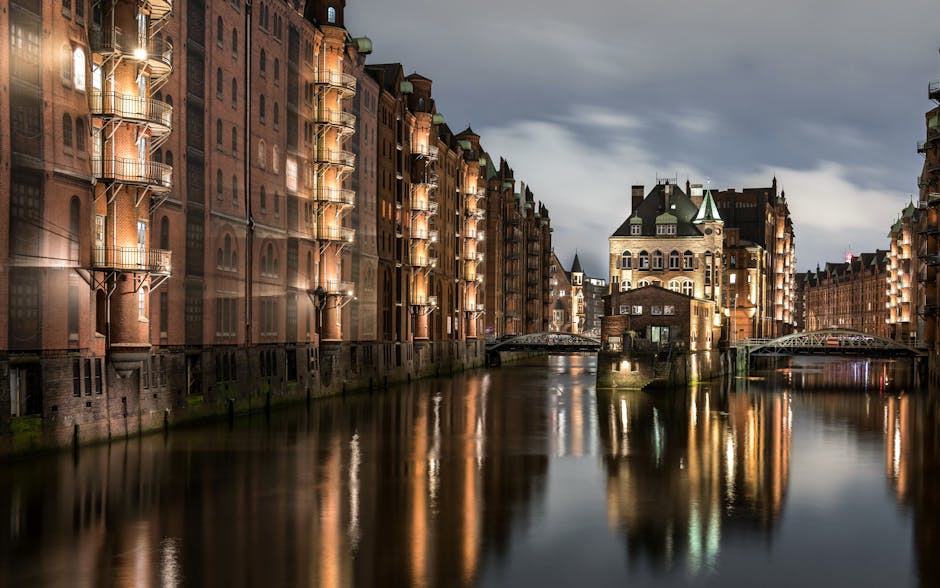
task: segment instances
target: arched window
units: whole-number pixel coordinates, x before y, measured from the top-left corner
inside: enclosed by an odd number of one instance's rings
[[[668,285],[668,289],[674,292],[680,292],[681,288],[681,284],[680,284],[679,280],[674,279],[670,281]]]
[[[275,101],[273,109],[273,120],[274,128],[278,130],[279,124],[279,105]]]
[[[223,20],[221,16],[217,16],[217,31],[216,29],[217,36],[217,44],[221,47],[224,42],[224,35]]]
[[[233,76],[231,83],[232,105],[234,109],[237,105],[237,81]]]
[[[238,271],[237,249],[234,246],[231,255],[231,265],[230,267],[231,271],[236,272]]]
[[[79,261],[79,249],[81,230],[81,205],[78,197],[73,196],[70,203],[69,241],[69,260],[77,264]]]
[[[640,252],[639,259],[639,269],[644,270],[648,270],[650,266],[649,265],[649,256],[648,252],[644,250]]]
[[[678,251],[674,250],[669,253],[669,270],[678,270],[680,266],[680,255]]]
[[[694,267],[694,257],[692,251],[685,251],[683,255],[683,270],[692,270]]]
[[[216,78],[216,93],[218,99],[222,99],[223,95],[223,74],[221,68],[218,68]]]
[[[238,179],[236,175],[232,175],[232,199],[233,205],[238,205]]]
[[[223,137],[222,139],[223,132],[223,128],[221,119],[217,119],[216,124],[216,138],[217,148],[221,149],[222,145]]]
[[[258,152],[257,157],[258,161],[258,165],[263,169],[266,165],[266,146],[263,139],[258,142]]]
[[[83,49],[80,47],[76,47],[73,52],[72,79],[74,89],[81,91],[85,90],[86,71],[85,70],[85,57]]]
[[[63,116],[62,127],[63,125],[63,144],[65,147],[72,148],[72,139],[73,135],[72,120],[69,114],[65,113]]]
[[[172,151],[168,150],[167,150],[165,154],[165,161],[166,165],[171,167],[173,166],[173,162],[174,160]]]
[[[222,177],[223,177],[221,169],[217,169],[216,178],[216,188],[217,200],[221,201],[223,192]]]
[[[260,190],[260,207],[262,211],[266,211],[267,202],[266,191],[265,187],[261,185]]]
[[[260,73],[262,77],[266,74],[266,51],[263,49],[261,49],[260,54],[260,61],[259,65]]]
[[[152,159],[153,161],[159,163],[163,163],[163,153],[162,149],[159,149],[153,154]]]
[[[222,248],[217,249],[217,259],[216,261],[217,269],[222,269],[224,266],[224,256]]]
[[[276,190],[273,198],[274,212],[275,217],[276,219],[279,215],[280,206],[279,201],[279,194]]]
[[[261,275],[266,275],[268,272],[268,259],[266,255],[262,249],[260,268],[261,268]]]
[[[621,285],[620,290],[623,291],[627,291],[631,289],[631,281],[627,280],[621,282]]]
[[[72,61],[73,57],[70,45],[64,44],[61,49],[60,64],[60,74],[61,80],[64,85],[71,85],[72,81]]]
[[[237,127],[233,126],[231,132],[231,145],[233,157],[237,155],[237,146],[238,142],[237,135]]]
[[[329,7],[327,11],[327,19],[328,23],[333,24],[337,23],[336,22],[336,9],[333,7]]]
[[[238,45],[238,36],[237,29],[233,27],[232,34],[232,49],[233,55],[237,55]]]
[[[272,149],[272,171],[275,173],[279,173],[279,150],[276,144]]]
[[[274,251],[273,246],[270,242],[267,247],[268,268],[269,274],[276,274],[276,262],[274,258]]]
[[[655,250],[653,256],[653,270],[659,270],[663,269],[663,253],[659,250]]]
[[[224,265],[227,269],[231,267],[232,243],[230,235],[226,234],[224,240]]]
[[[259,116],[261,121],[265,121],[265,113],[266,109],[265,104],[266,104],[265,95],[260,95],[259,98]]]
[[[277,83],[279,82],[279,59],[275,57],[274,62],[274,82]]]
[[[645,280],[641,280],[638,284],[638,288],[640,288],[645,287],[650,285],[650,283],[649,281],[644,279]]]
[[[620,264],[621,269],[632,269],[632,253],[628,250],[624,250],[621,255],[621,266]]]
[[[688,296],[693,296],[694,288],[694,284],[691,280],[687,280],[682,283],[682,293]]]
[[[85,144],[86,128],[84,119],[80,116],[76,117],[75,130],[75,146],[78,151],[83,152],[85,149]]]

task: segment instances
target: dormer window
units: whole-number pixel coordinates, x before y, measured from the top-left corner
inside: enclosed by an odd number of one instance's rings
[[[337,23],[336,22],[336,9],[333,7],[329,7],[327,11],[327,19],[328,23],[333,24]]]
[[[638,224],[635,224],[631,226],[631,235],[633,236],[637,236],[641,235],[642,226]]]
[[[671,236],[676,235],[676,224],[657,224],[657,236]]]

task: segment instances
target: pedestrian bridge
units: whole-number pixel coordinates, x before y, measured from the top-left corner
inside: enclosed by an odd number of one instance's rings
[[[894,340],[853,330],[843,329],[823,329],[815,331],[802,332],[784,336],[776,339],[750,339],[738,343],[738,347],[746,347],[750,356],[832,355],[839,356],[896,357],[914,357],[923,355],[923,352],[907,345]]]
[[[544,332],[538,333],[521,335],[500,339],[487,344],[486,349],[487,353],[506,351],[571,353],[576,352],[590,352],[595,353],[599,351],[601,346],[600,340],[577,334],[557,332]]]

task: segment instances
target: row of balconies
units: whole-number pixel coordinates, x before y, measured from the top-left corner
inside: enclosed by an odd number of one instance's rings
[[[315,78],[317,84],[332,89],[338,90],[346,97],[355,95],[357,86],[357,81],[354,76],[341,72],[322,69],[317,71]]]
[[[421,295],[416,294],[412,296],[411,304],[412,306],[427,307],[436,307],[438,303],[438,299],[437,296],[433,296]]]
[[[439,148],[431,145],[418,145],[412,150],[412,154],[421,158],[426,158],[432,161],[436,161],[439,156]]]
[[[346,133],[350,133],[355,131],[357,118],[354,114],[338,110],[320,109],[314,113],[313,118],[314,122],[322,125],[326,125],[337,128]]]
[[[119,54],[142,62],[146,62],[152,75],[164,75],[169,72],[172,67],[173,48],[172,43],[158,36],[131,34],[125,34],[118,26],[110,26],[103,28],[93,27],[89,39],[92,50],[103,55]]]
[[[432,201],[425,199],[419,199],[412,195],[411,204],[411,208],[413,212],[420,212],[422,213],[437,214],[439,206],[437,202]]]
[[[172,106],[164,102],[150,98],[145,98],[114,92],[104,92],[93,88],[89,94],[91,115],[117,118],[151,124],[151,132],[163,134],[169,132],[172,124]]]
[[[323,165],[330,165],[347,168],[354,168],[356,157],[353,153],[342,150],[321,148],[314,150],[313,159],[316,163]]]
[[[431,230],[420,228],[416,229],[413,229],[411,233],[411,238],[415,240],[437,242],[439,234],[437,230]]]
[[[411,265],[414,267],[426,269],[433,269],[437,267],[438,261],[437,257],[429,256],[422,255],[420,256],[415,256],[412,258]]]
[[[347,282],[339,280],[323,280],[315,279],[309,281],[308,290],[311,294],[317,294],[319,289],[319,295],[342,296],[353,296],[355,291],[355,284],[351,282]]]

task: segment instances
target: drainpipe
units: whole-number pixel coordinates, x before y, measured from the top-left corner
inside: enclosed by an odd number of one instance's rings
[[[253,257],[254,221],[252,216],[251,177],[251,119],[251,82],[252,60],[251,56],[252,22],[252,0],[245,0],[245,32],[244,39],[245,47],[244,86],[244,120],[243,141],[245,200],[246,230],[246,256],[245,301],[245,344],[247,348],[252,342],[253,302]]]

